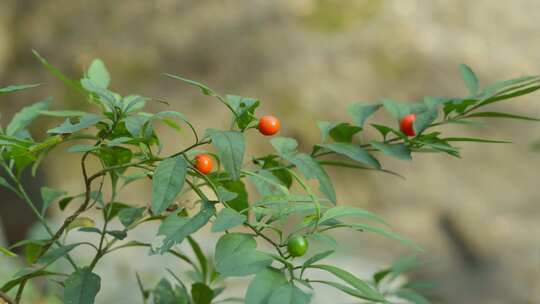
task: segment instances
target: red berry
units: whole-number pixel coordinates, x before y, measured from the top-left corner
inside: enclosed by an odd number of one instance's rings
[[[213,161],[212,157],[207,154],[197,154],[195,158],[195,163],[197,170],[204,174],[209,174],[212,170],[213,165]]]
[[[416,118],[416,114],[408,114],[401,119],[400,124],[400,130],[405,134],[408,136],[415,136],[414,123],[414,122]]]
[[[280,120],[273,116],[268,115],[260,118],[258,126],[258,131],[259,129],[260,133],[266,136],[270,136],[276,134],[280,129]]]

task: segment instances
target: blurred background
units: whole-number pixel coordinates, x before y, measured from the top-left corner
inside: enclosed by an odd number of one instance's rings
[[[33,48],[67,74],[77,78],[95,57],[103,58],[112,74],[112,89],[123,94],[136,94],[169,100],[171,108],[187,115],[202,130],[207,127],[225,127],[226,108],[188,86],[161,76],[163,72],[175,73],[207,84],[219,92],[260,98],[263,103],[259,114],[271,113],[281,118],[284,136],[296,137],[304,148],[319,141],[316,120],[347,120],[346,106],[355,101],[374,102],[383,97],[407,101],[418,101],[424,96],[461,96],[467,93],[457,70],[460,63],[466,63],[476,71],[482,84],[509,78],[540,73],[540,0],[495,1],[342,0],[228,0],[82,1],[60,0],[1,0],[0,5],[0,85],[45,82],[41,88],[2,98],[0,109],[4,123],[20,108],[47,96],[54,96],[54,108],[83,109],[87,105],[45,71],[31,53]],[[445,128],[446,134],[512,140],[512,145],[462,144],[462,160],[443,155],[419,155],[410,163],[381,159],[386,167],[405,175],[406,180],[378,173],[351,171],[331,172],[341,204],[352,204],[376,212],[392,224],[394,230],[414,240],[426,250],[419,257],[428,263],[413,276],[439,285],[436,292],[445,303],[540,303],[540,192],[538,188],[540,155],[530,147],[540,138],[540,125],[536,123],[491,120],[488,127],[478,128],[453,125]],[[155,285],[167,266],[182,271],[183,266],[173,259],[148,256],[139,250],[127,250],[106,258],[96,271],[103,278],[102,291],[98,296],[97,303],[139,303],[134,270],[138,271],[149,286]],[[356,233],[334,235],[343,242],[332,262],[365,277],[391,263],[398,257],[412,253],[410,249],[377,236]],[[41,186],[61,187],[74,194],[83,189],[76,155],[56,153],[47,159],[40,175],[27,183],[37,197]],[[13,196],[0,191],[0,244],[12,243],[30,234],[37,234],[30,211]],[[519,114],[540,117],[540,93],[492,107]],[[170,152],[191,143],[191,136],[165,129],[161,130]],[[331,289],[319,288],[314,303],[353,303],[350,297],[338,296]],[[140,183],[136,190],[122,196],[122,200],[148,204],[149,183]],[[20,266],[0,256],[0,282],[4,282]],[[271,149],[269,143],[249,136],[250,153],[260,154]],[[197,236],[211,252],[216,239],[207,230]],[[157,228],[148,226],[131,237],[152,239]],[[57,122],[42,118],[34,129],[36,136]],[[57,209],[49,213],[51,223],[59,225],[64,217]],[[47,299],[34,299],[35,303],[56,303],[54,288]],[[393,123],[381,110],[372,120]],[[233,292],[244,288],[245,282],[232,279]],[[150,103],[154,110],[167,109],[162,103]],[[82,258],[89,254],[83,251],[73,251]],[[38,282],[31,287],[38,289],[44,286]],[[73,232],[72,238],[84,236]]]

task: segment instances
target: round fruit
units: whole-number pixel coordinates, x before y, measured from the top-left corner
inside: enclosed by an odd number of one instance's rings
[[[209,174],[212,170],[213,165],[213,161],[212,157],[207,154],[198,154],[195,158],[195,163],[197,170],[204,174]]]
[[[306,239],[302,236],[298,235],[294,235],[289,238],[289,239],[287,243],[287,249],[290,255],[294,257],[298,257],[303,256],[306,252],[308,248],[308,243]]]
[[[258,126],[258,130],[264,135],[269,136],[276,134],[280,129],[280,121],[276,117],[269,115],[260,118]]]
[[[414,122],[416,118],[416,114],[408,114],[401,119],[400,124],[400,130],[405,134],[408,136],[415,136],[414,123]]]

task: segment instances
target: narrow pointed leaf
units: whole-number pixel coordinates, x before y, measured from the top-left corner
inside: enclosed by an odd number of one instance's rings
[[[358,278],[352,274],[340,268],[330,265],[317,264],[319,265],[311,265],[307,268],[312,268],[321,269],[333,274],[334,275],[350,285],[363,296],[367,299],[375,301],[384,301],[384,296],[377,291],[364,281]]]
[[[332,143],[328,144],[320,144],[319,146],[335,152],[339,154],[344,155],[354,160],[371,167],[379,169],[381,166],[379,162],[363,148],[356,144],[344,143]]]
[[[219,156],[226,170],[233,180],[239,180],[245,151],[245,145],[243,133],[236,131],[213,131],[210,135],[212,139],[212,144],[216,147]]]
[[[36,87],[42,85],[40,84],[30,84],[26,85],[24,84],[22,85],[10,85],[6,87],[0,88],[0,95],[17,92]]]
[[[471,95],[471,96],[475,96],[477,94],[479,85],[478,86],[478,81],[477,77],[470,67],[464,64],[461,64],[459,68],[460,68],[460,71],[462,79],[464,80],[465,84]]]
[[[185,179],[187,168],[186,162],[182,156],[178,156],[173,158],[169,158],[159,163],[155,171],[152,183],[152,200],[151,204],[154,214],[160,214],[171,205],[182,189]]]
[[[408,161],[412,160],[411,153],[411,152],[406,145],[402,144],[389,144],[381,142],[373,141],[369,143],[375,148],[381,151],[386,155],[402,160],[406,160]]]
[[[540,121],[540,118],[531,117],[516,115],[506,113],[498,112],[475,112],[477,113],[468,114],[467,116],[468,118],[479,117],[497,118],[516,119],[523,120],[536,121]]]

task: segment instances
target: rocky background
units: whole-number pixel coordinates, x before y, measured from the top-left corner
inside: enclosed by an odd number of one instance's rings
[[[203,128],[215,125],[226,112],[220,105],[191,88],[161,76],[162,72],[177,73],[208,84],[219,92],[258,97],[263,101],[261,113],[273,113],[282,119],[283,135],[295,137],[307,146],[319,140],[316,120],[346,120],[345,107],[352,101],[375,101],[382,97],[413,101],[427,95],[452,96],[466,93],[457,69],[459,63],[466,63],[474,68],[483,84],[507,78],[540,73],[540,2],[536,0],[495,1],[342,0],[211,0],[97,1],[45,0],[1,0],[0,5],[0,86],[16,83],[46,82],[39,90],[3,98],[0,108],[4,122],[19,108],[46,96],[55,95],[55,107],[82,108],[86,105],[49,75],[30,54],[33,48],[69,75],[78,76],[94,57],[100,57],[108,64],[116,91],[167,99],[173,108],[184,113]],[[447,303],[540,303],[540,192],[538,188],[540,157],[531,147],[540,137],[540,125],[526,122],[492,121],[488,128],[454,126],[444,129],[447,133],[511,140],[513,145],[464,144],[461,160],[442,155],[420,155],[411,164],[384,159],[386,166],[406,176],[406,181],[377,173],[349,172],[332,172],[341,203],[354,204],[381,214],[399,232],[411,238],[427,250],[420,257],[429,262],[417,275],[420,279],[437,282],[439,295]],[[106,259],[98,270],[104,280],[98,303],[136,303],[138,299],[133,269],[137,269],[149,285],[155,284],[166,266],[181,270],[175,261],[147,256],[139,251],[126,251]],[[390,241],[362,234],[337,234],[338,239],[346,240],[334,262],[366,276],[410,251]],[[59,154],[49,156],[40,179],[28,182],[37,189],[42,184],[69,189],[73,193],[82,189],[75,155]],[[31,215],[16,199],[2,192],[0,196],[0,216],[7,240],[14,241],[26,233]],[[493,107],[531,116],[540,116],[539,94]],[[172,150],[189,143],[190,139],[163,129]],[[144,204],[148,197],[148,185],[141,184],[139,193],[128,193],[122,198]],[[0,256],[0,282],[12,274],[15,266]],[[337,299],[331,290],[321,289],[315,303],[335,303]],[[204,231],[199,237],[210,250],[216,240]],[[141,238],[151,238],[156,230],[151,227],[137,232]],[[252,153],[270,149],[269,144],[252,145]],[[51,211],[51,222],[61,222],[62,214]],[[241,290],[243,282],[235,280],[230,283]],[[385,115],[378,114],[374,119],[389,121]],[[41,121],[37,131],[51,122]],[[54,295],[42,303],[54,303]],[[153,107],[160,110],[164,105],[156,103]],[[340,303],[352,303],[345,296]]]

